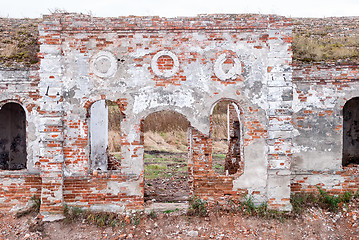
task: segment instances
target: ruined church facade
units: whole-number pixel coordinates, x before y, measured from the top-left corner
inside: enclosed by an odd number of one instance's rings
[[[266,202],[271,209],[291,210],[290,193],[316,191],[318,185],[332,193],[357,190],[359,182],[357,165],[359,156],[359,139],[358,84],[359,68],[355,65],[332,66],[328,65],[292,65],[292,25],[290,19],[272,15],[201,15],[191,18],[128,17],[112,18],[99,18],[78,14],[53,14],[45,17],[39,27],[40,39],[39,66],[29,70],[16,70],[4,69],[0,71],[0,126],[1,130],[0,177],[0,208],[15,210],[25,207],[34,195],[41,199],[41,213],[45,218],[61,214],[64,204],[96,210],[122,212],[144,209],[144,154],[142,121],[151,113],[166,110],[174,111],[184,116],[190,123],[188,131],[188,178],[191,194],[212,203],[239,200],[245,195],[249,195],[258,203]],[[223,100],[229,100],[233,103],[229,113],[234,139],[231,156],[239,156],[226,175],[218,175],[212,169],[211,115],[215,104]],[[107,151],[106,99],[115,102],[121,110],[121,159],[114,169]]]

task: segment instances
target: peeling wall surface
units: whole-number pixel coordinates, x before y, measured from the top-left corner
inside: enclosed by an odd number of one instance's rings
[[[358,173],[357,162],[346,162],[344,157],[345,153],[353,150],[346,142],[348,128],[355,128],[355,125],[350,123],[349,119],[345,120],[344,106],[350,104],[351,99],[358,97],[359,83],[359,67],[356,65],[328,65],[294,66],[293,75],[293,131],[292,184],[292,192],[307,191],[316,191],[316,184],[329,191],[336,193],[348,190],[355,191],[359,188],[359,177]],[[353,113],[357,112],[358,105],[352,108]],[[351,116],[355,118],[355,114]]]
[[[200,197],[213,203],[241,199],[244,194],[250,194],[257,203],[267,202],[271,209],[290,210],[290,193],[310,188],[319,182],[329,188],[343,190],[350,174],[342,166],[342,106],[358,92],[358,67],[350,67],[318,69],[292,68],[292,26],[289,19],[272,15],[200,15],[194,18],[125,17],[115,18],[97,18],[80,14],[54,14],[44,17],[39,29],[40,40],[39,69],[24,71],[0,71],[1,102],[14,101],[24,107],[26,116],[27,166],[25,170],[0,172],[0,176],[8,182],[20,180],[35,183],[32,192],[42,199],[41,212],[45,217],[51,214],[61,213],[63,204],[78,206],[95,210],[108,210],[120,212],[143,209],[144,200],[144,152],[141,121],[151,113],[163,110],[175,111],[185,116],[190,123],[189,133],[190,143],[188,166],[191,195]],[[235,103],[240,136],[235,136],[234,146],[242,149],[232,150],[240,164],[236,173],[222,176],[212,170],[211,116],[214,105],[221,100],[229,100]],[[107,114],[105,99],[117,103],[124,117],[121,123],[121,170],[109,170],[107,156]],[[0,207],[14,209],[30,199],[7,199],[5,185],[0,183]]]

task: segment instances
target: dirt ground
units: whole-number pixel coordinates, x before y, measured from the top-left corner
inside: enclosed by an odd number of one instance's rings
[[[35,216],[28,215],[17,219],[14,214],[4,213],[0,214],[0,239],[52,239],[56,240],[87,239],[197,239],[313,239],[359,239],[359,228],[358,224],[359,212],[359,202],[355,202],[350,204],[348,209],[335,213],[329,212],[314,208],[307,209],[303,214],[295,218],[291,217],[283,220],[277,219],[265,219],[258,217],[248,216],[242,213],[236,213],[225,211],[211,211],[207,217],[189,216],[182,211],[154,213],[138,215],[136,221],[128,221],[128,223],[119,225],[114,227],[100,227],[94,224],[88,223],[86,219],[70,221],[64,220],[56,222],[47,222],[43,223],[37,220]]]
[[[56,222],[41,222],[36,214],[24,216],[17,218],[14,213],[0,213],[0,239],[32,239],[58,240],[103,239],[109,239],[113,240],[126,239],[214,239],[222,240],[243,239],[353,239],[359,239],[359,199],[355,199],[346,207],[335,213],[317,208],[308,208],[300,215],[283,218],[278,217],[273,219],[248,215],[244,211],[229,209],[211,208],[207,216],[188,216],[186,208],[166,208],[166,203],[190,205],[188,201],[189,193],[187,163],[187,153],[175,153],[152,151],[145,151],[145,197],[149,211],[116,218],[115,224],[108,224],[98,225],[98,219],[95,213],[74,218],[70,217]],[[221,174],[225,154],[215,154],[213,158],[213,165],[218,167],[214,170]],[[160,204],[163,208],[157,208],[157,211],[152,211],[150,203]]]
[[[145,163],[145,201],[168,202],[182,202],[187,201],[189,196],[188,173],[187,163],[188,153],[178,153],[159,151],[151,150],[153,151],[146,151],[144,159]],[[224,162],[225,154],[213,154],[213,164],[215,172],[222,174],[224,173]]]
[[[63,220],[55,222],[41,222],[35,213],[17,218],[14,213],[0,212],[0,239],[44,239],[48,240],[107,239],[115,240],[124,239],[216,239],[222,240],[239,239],[359,239],[359,198],[355,199],[349,204],[335,213],[314,207],[308,208],[302,214],[283,217],[270,218],[249,215],[239,209],[223,208],[215,207],[209,210],[209,214],[205,216],[188,215],[186,207],[172,208],[168,206],[176,204],[190,206],[188,199],[189,194],[187,160],[187,153],[176,153],[153,151],[145,151],[145,197],[147,209],[146,213],[136,213],[126,216],[115,215],[116,222],[109,224],[98,224],[102,216],[95,213],[89,213],[75,217],[69,216]],[[220,174],[223,172],[224,154],[213,154],[213,169]],[[155,211],[150,208],[156,204],[163,206]]]

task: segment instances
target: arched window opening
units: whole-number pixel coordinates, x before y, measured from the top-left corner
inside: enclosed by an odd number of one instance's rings
[[[347,166],[350,164],[359,164],[359,96],[350,100],[344,105],[343,112],[343,157],[342,162],[343,166]]]
[[[27,157],[26,148],[26,115],[24,110],[19,104],[15,103],[7,103],[1,107],[0,112],[0,170],[18,170],[26,168],[26,161]]]
[[[91,105],[90,112],[90,137],[91,159],[91,165],[92,169],[105,171],[108,170],[121,170],[121,120],[125,117],[121,112],[117,103],[107,100],[99,100]]]
[[[220,175],[229,175],[237,173],[241,169],[243,164],[241,160],[241,148],[240,111],[237,104],[235,102],[228,100],[222,100],[216,104],[213,110],[211,117],[211,135],[213,148],[212,149],[212,168],[214,172]]]
[[[183,202],[188,200],[189,195],[188,172],[187,157],[188,159],[188,141],[187,132],[189,125],[189,121],[182,115],[178,113],[170,111],[162,111],[149,114],[142,122],[142,130],[145,150],[144,159],[145,178],[144,189],[144,199],[149,205],[154,200],[161,203],[178,202]]]

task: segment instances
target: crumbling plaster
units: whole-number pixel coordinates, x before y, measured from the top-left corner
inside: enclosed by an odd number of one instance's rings
[[[150,113],[166,110],[180,112],[189,122],[189,179],[192,193],[212,202],[230,200],[239,200],[246,192],[257,203],[267,202],[271,209],[290,210],[290,193],[316,191],[316,184],[334,193],[358,189],[359,175],[356,166],[342,167],[343,132],[342,108],[349,99],[358,96],[358,65],[309,66],[292,64],[292,29],[290,20],[282,17],[259,15],[203,15],[193,18],[123,17],[117,18],[96,18],[79,14],[53,14],[45,17],[39,28],[40,38],[39,69],[20,71],[0,70],[0,104],[11,101],[17,102],[26,110],[28,168],[20,172],[0,171],[0,176],[8,182],[15,181],[12,187],[21,185],[15,178],[21,178],[33,190],[26,192],[27,200],[34,193],[42,197],[41,214],[61,213],[63,203],[95,210],[124,211],[143,208],[144,154],[141,123]],[[219,176],[213,172],[211,164],[211,114],[216,103],[224,99],[234,101],[240,109],[241,140],[243,167],[240,172],[227,176]],[[91,136],[97,139],[93,129],[107,131],[106,127],[91,126],[91,122],[106,112],[90,111],[95,104],[107,100],[117,103],[124,117],[121,123],[121,170],[107,170],[105,146],[100,151],[104,158],[95,168],[91,157],[94,153]],[[11,198],[0,196],[0,204],[21,206],[21,202],[18,197]],[[156,62],[164,57],[173,64],[164,69]],[[233,65],[224,67],[224,59],[230,59]],[[8,186],[1,185],[4,192]]]

